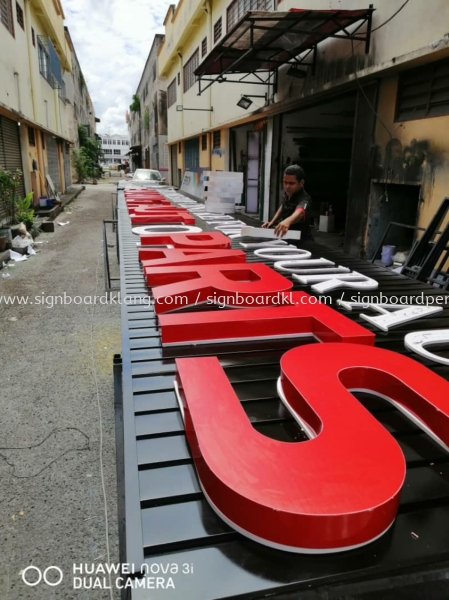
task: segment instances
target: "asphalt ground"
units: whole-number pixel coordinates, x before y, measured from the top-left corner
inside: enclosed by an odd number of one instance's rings
[[[100,469],[100,429],[99,404],[102,412],[103,466],[108,516],[110,561],[118,564],[118,548],[114,408],[112,367],[114,354],[120,353],[120,308],[118,304],[101,304],[105,299],[103,270],[102,219],[111,219],[111,193],[116,190],[112,181],[95,186],[87,185],[85,190],[56,220],[54,233],[42,234],[36,239],[38,254],[13,267],[0,270],[0,296],[28,297],[33,303],[6,305],[0,301],[0,600],[98,599],[119,598],[118,592],[100,588],[88,589],[90,575],[77,575],[88,579],[80,589],[74,589],[73,565],[85,564],[87,569],[107,562],[105,505]],[[63,571],[63,580],[58,586],[50,586],[43,581],[35,586],[26,585],[22,577],[24,570],[31,565],[43,571],[53,565]],[[59,571],[52,569],[46,573],[50,583],[60,580]],[[31,568],[24,577],[31,583],[37,582],[38,572]],[[84,304],[84,297],[99,297],[96,305]],[[109,248],[114,269],[117,274],[115,248]],[[110,586],[107,576],[100,575],[102,588]],[[83,298],[83,304],[75,304],[75,297]],[[1,277],[5,272],[11,276],[7,280]],[[68,225],[60,227],[57,223],[67,221]],[[109,243],[116,243],[113,234]]]

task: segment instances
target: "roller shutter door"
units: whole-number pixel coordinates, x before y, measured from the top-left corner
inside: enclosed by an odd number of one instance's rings
[[[0,117],[0,166],[4,169],[15,172],[18,168],[23,174],[23,170],[20,141],[19,127],[16,122],[4,117]],[[25,195],[25,189],[23,176],[21,176],[18,191],[19,196],[23,198]],[[0,222],[4,219],[5,215],[0,213]]]
[[[70,146],[69,144],[65,144],[64,161],[64,165],[65,187],[65,193],[69,187],[70,187],[72,183],[71,177],[71,173],[70,150]]]
[[[46,135],[46,140],[47,154],[48,164],[47,173],[50,175],[54,183],[57,192],[61,191],[60,175],[59,170],[58,145],[55,139],[51,136]]]

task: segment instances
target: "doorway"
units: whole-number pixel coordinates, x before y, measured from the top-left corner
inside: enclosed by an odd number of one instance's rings
[[[178,164],[177,159],[178,149],[177,144],[173,144],[170,148],[171,160],[170,159],[171,173],[171,185],[175,186],[175,187],[179,186],[178,171]]]
[[[186,140],[184,144],[185,160],[185,170],[189,170],[193,168],[199,167],[200,157],[200,152],[199,137],[187,140]]]
[[[351,92],[319,103],[280,115],[274,131],[274,142],[277,147],[277,152],[273,147],[272,170],[274,184],[270,190],[270,214],[274,214],[281,202],[283,173],[289,165],[299,164],[305,171],[305,188],[312,199],[311,215],[314,223],[318,224],[320,214],[324,216],[331,206],[335,219],[334,233],[342,235],[345,229],[353,138],[356,103],[356,92]],[[326,244],[326,234],[321,234],[320,243]]]
[[[259,197],[260,165],[260,132],[256,131],[252,131],[247,133],[247,164],[245,181],[246,185],[246,200],[245,204],[247,213],[256,214],[259,212]]]
[[[370,198],[366,251],[368,260],[372,259],[385,233],[390,222],[396,222],[413,227],[417,224],[420,200],[420,185],[409,185],[372,182]],[[414,229],[402,227],[391,227],[383,244],[396,246],[396,251],[403,252],[409,251],[412,247],[416,233]]]

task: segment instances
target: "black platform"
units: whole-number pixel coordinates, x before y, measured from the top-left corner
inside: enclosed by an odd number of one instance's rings
[[[140,600],[175,599],[208,600],[222,598],[369,598],[449,598],[449,586],[444,580],[449,574],[445,561],[449,561],[449,456],[426,435],[389,404],[371,396],[358,394],[360,400],[392,434],[402,447],[407,461],[407,477],[402,493],[399,513],[393,527],[379,540],[361,549],[330,555],[301,555],[273,550],[251,541],[232,530],[216,516],[206,501],[199,485],[184,434],[184,427],[173,389],[176,356],[217,355],[254,426],[260,432],[277,439],[291,441],[302,439],[302,433],[295,421],[284,411],[276,393],[280,357],[288,349],[315,340],[283,340],[162,349],[156,317],[152,307],[127,306],[122,303],[122,368],[116,363],[117,438],[122,562],[134,563],[136,576],[142,564],[192,565],[194,573],[172,575],[176,589],[133,590],[131,598]],[[442,295],[441,291],[374,265],[312,243],[302,243],[301,247],[311,251],[314,258],[324,257],[378,280],[380,287],[369,295]],[[138,259],[137,236],[133,234],[123,195],[119,191],[119,228],[122,302],[125,296],[149,296]],[[376,333],[376,345],[411,356],[445,378],[449,379],[449,368],[411,354],[404,347],[403,338],[410,331],[449,328],[449,304],[442,312],[384,333],[359,318],[360,311],[344,314]],[[334,309],[339,310],[335,300],[341,297],[342,289],[332,293]],[[294,289],[311,292],[310,286],[302,286],[295,282]],[[249,250],[248,263],[258,258]],[[449,358],[447,349],[437,353]],[[231,245],[238,249],[240,238]],[[197,223],[207,229],[204,222]]]

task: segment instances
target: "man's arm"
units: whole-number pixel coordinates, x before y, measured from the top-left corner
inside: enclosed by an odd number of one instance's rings
[[[268,228],[281,216],[282,212],[282,204],[278,209],[271,221],[268,221],[263,223],[262,228]]]
[[[289,217],[280,222],[276,227],[274,232],[276,236],[283,237],[289,230],[290,226],[297,222],[299,222],[305,219],[305,208],[302,206],[298,206],[295,210],[293,214]]]

